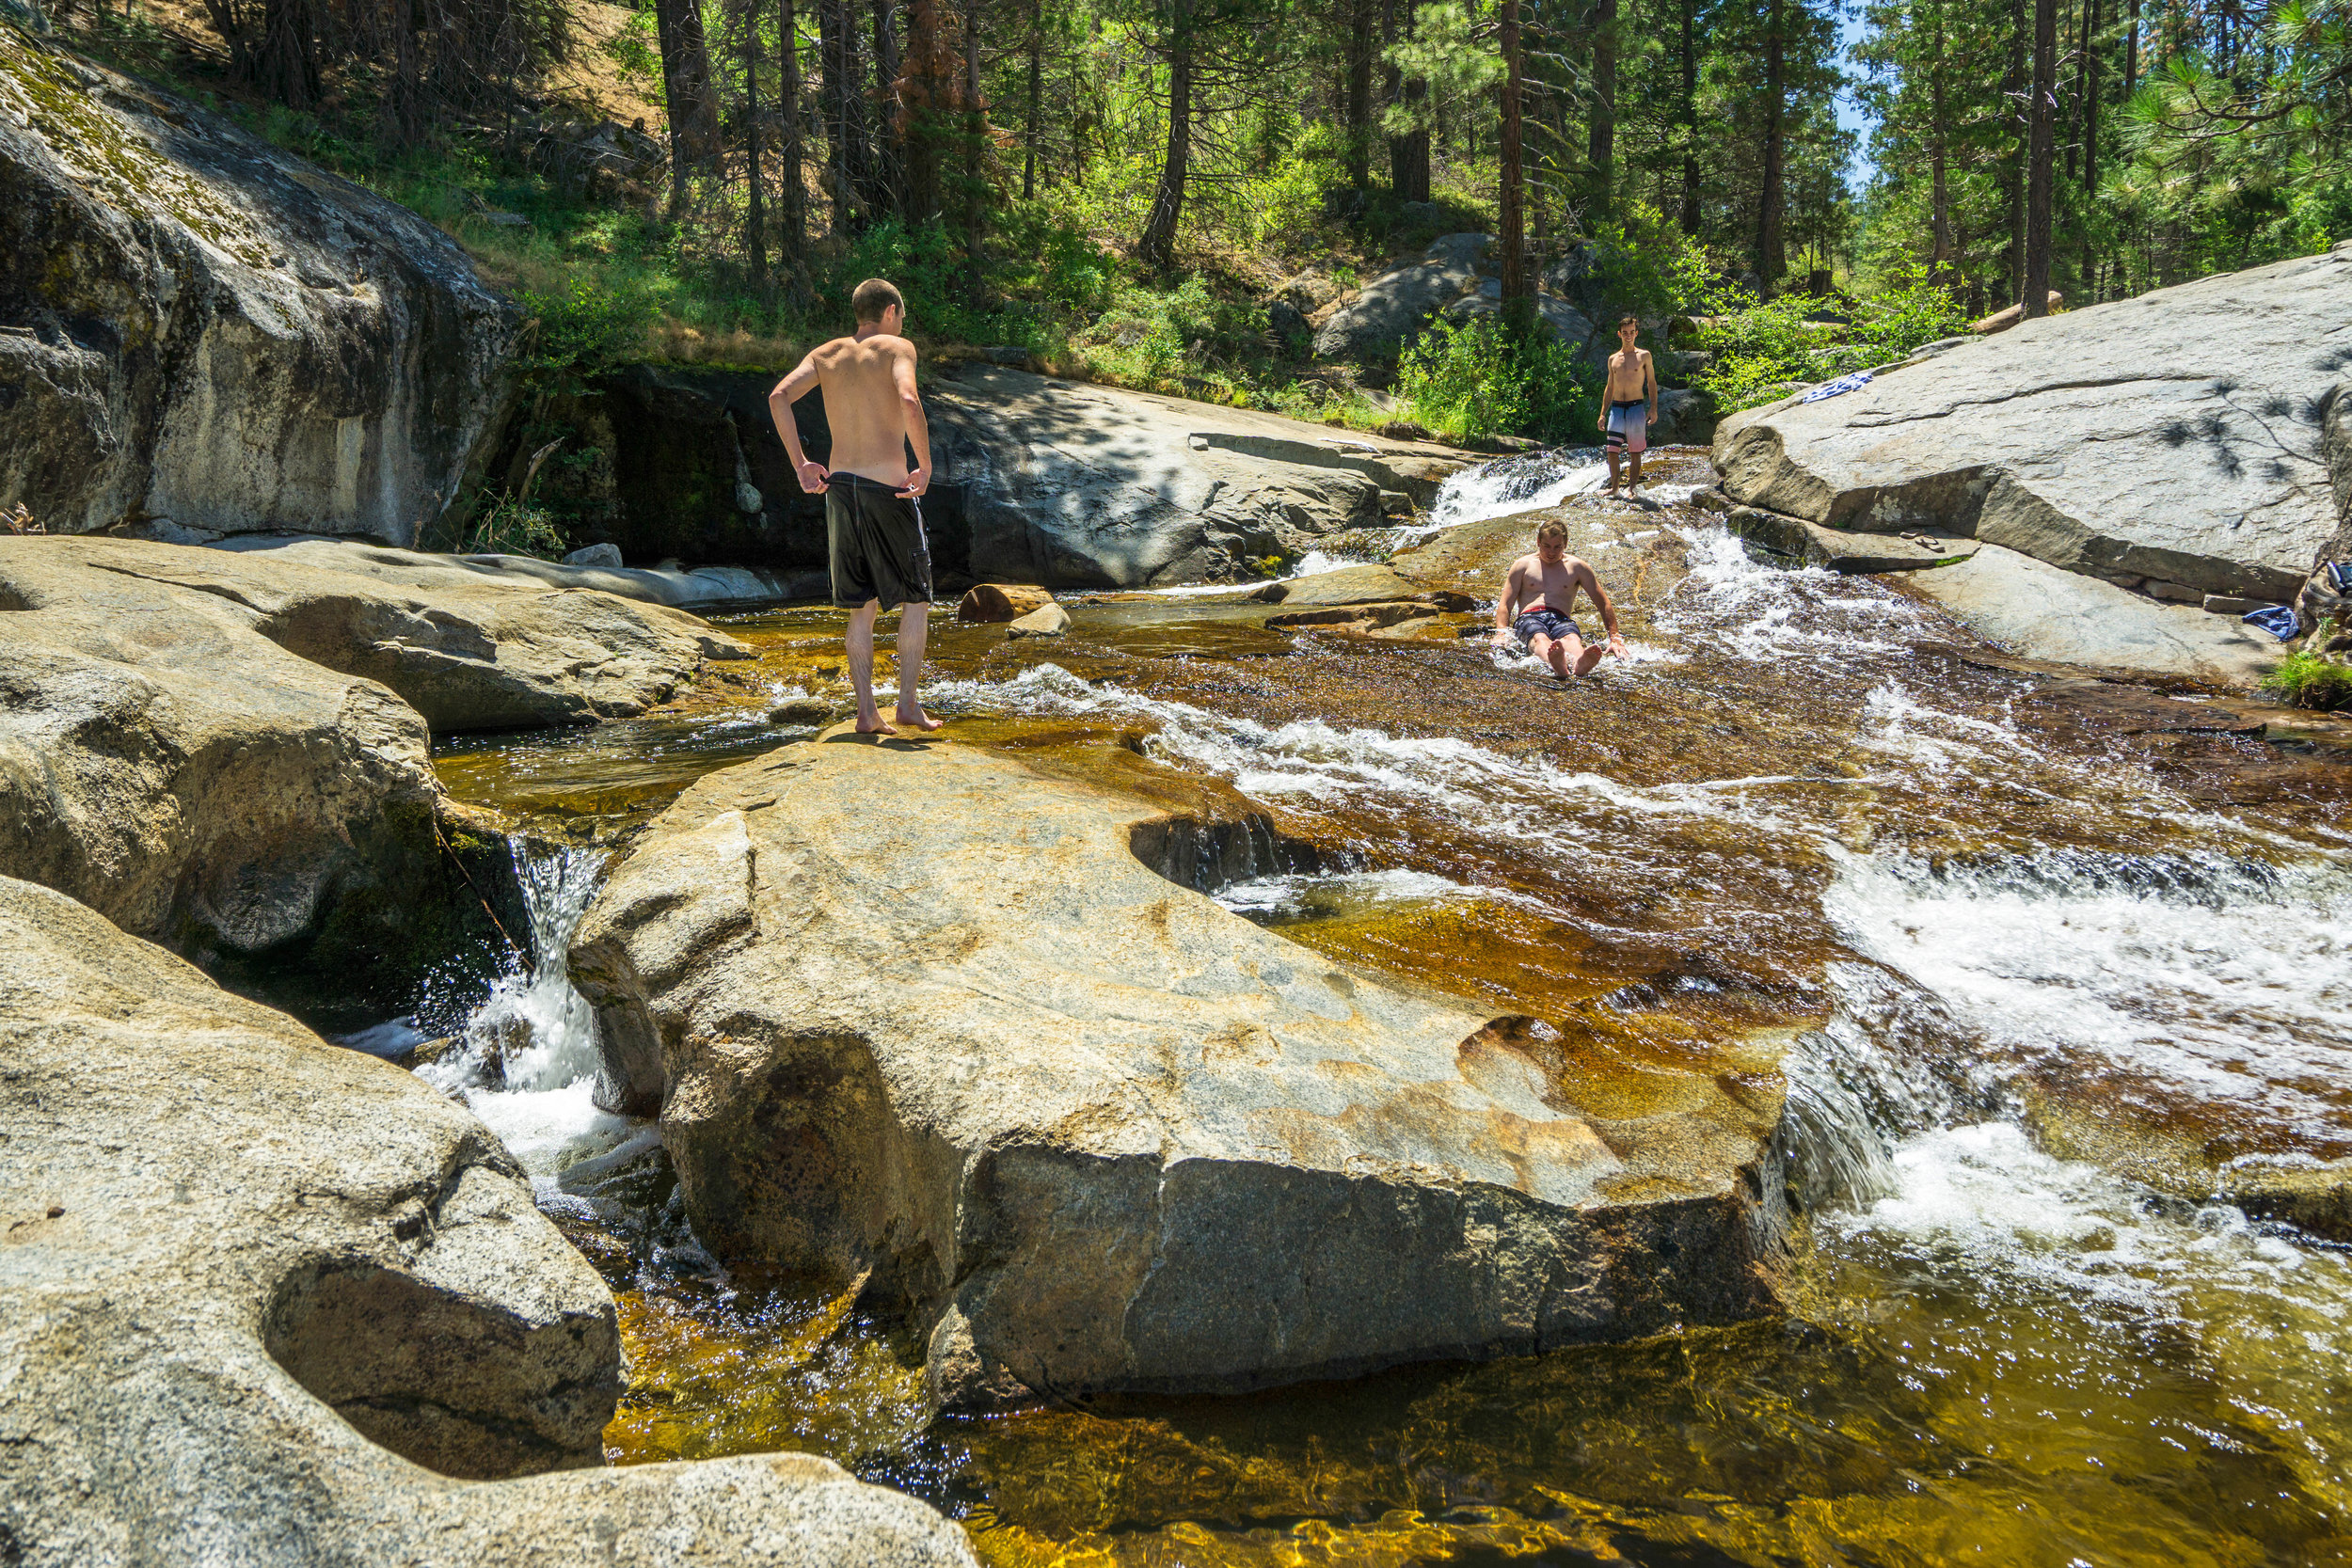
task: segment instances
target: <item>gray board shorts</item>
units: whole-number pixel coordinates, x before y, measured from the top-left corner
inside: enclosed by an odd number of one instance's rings
[[[1521,612],[1513,623],[1513,634],[1523,643],[1532,643],[1534,637],[1539,634],[1557,641],[1573,635],[1582,641],[1581,629],[1570,616],[1547,606]]]

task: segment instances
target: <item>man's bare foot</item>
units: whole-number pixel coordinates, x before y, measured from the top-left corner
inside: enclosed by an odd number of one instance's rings
[[[877,715],[870,724],[863,716],[858,720],[855,726],[856,733],[863,735],[893,736],[898,732]]]
[[[944,727],[944,721],[931,717],[918,705],[912,713],[903,707],[898,709],[895,716],[898,722],[925,732],[934,732]]]

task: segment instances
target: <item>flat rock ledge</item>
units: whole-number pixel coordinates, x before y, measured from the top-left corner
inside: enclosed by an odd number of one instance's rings
[[[706,778],[656,823],[587,913],[571,953],[572,974],[600,1014],[613,1099],[659,1114],[692,1224],[715,1251],[866,1285],[866,1300],[931,1323],[928,1373],[934,1409],[971,1410],[1104,1391],[1232,1392],[1422,1359],[1490,1357],[1774,1312],[1784,1190],[1773,1142],[1785,1093],[1772,1051],[1752,1074],[1697,1075],[1664,1096],[1576,1098],[1603,1073],[1544,1026],[1399,992],[1244,920],[1170,878],[1201,856],[1215,827],[1035,773],[1017,763],[946,741],[875,743],[839,730]]]
[[[330,570],[275,556],[94,537],[0,538],[0,871],[67,892],[129,930],[189,953],[259,954],[337,927],[359,948],[393,952],[438,940],[423,928],[428,892],[443,880],[433,819],[443,800],[429,761],[429,731],[547,724],[639,713],[739,646],[683,612],[479,572],[437,558],[357,545],[327,546],[355,570]]]
[[[2290,604],[2352,501],[2331,485],[2330,472],[2348,473],[2340,387],[2352,361],[2352,241],[2331,251],[2025,323],[2011,330],[1883,367],[1868,387],[1808,404],[1790,400],[1731,417],[1717,428],[1713,459],[1733,499],[1845,531],[1899,532],[1922,528],[1971,536],[2069,570],[2136,585]]]
[[[600,1433],[623,1382],[613,1302],[595,1273],[533,1208],[530,1182],[471,1115],[389,1064],[327,1045],[282,1016],[222,991],[193,969],[53,891],[0,877],[0,1560],[19,1568],[309,1568],[477,1563],[526,1568],[684,1565],[969,1565],[961,1531],[914,1499],[858,1482],[826,1460],[782,1454],[616,1470],[597,1468]]]

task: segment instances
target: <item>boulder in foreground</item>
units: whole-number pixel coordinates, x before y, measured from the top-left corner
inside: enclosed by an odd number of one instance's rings
[[[1732,417],[1716,431],[1714,459],[1734,499],[1843,531],[1894,532],[1924,528],[1973,536],[2075,572],[2177,584],[2197,592],[2291,603],[2339,521],[2326,420],[2348,361],[2337,340],[2352,310],[2352,241],[2332,251],[2025,323],[2010,330],[1883,369],[1868,386],[1810,404],[1786,402]]]
[[[858,1483],[827,1460],[772,1455],[621,1470],[593,1468],[621,1373],[613,1302],[596,1274],[534,1209],[530,1182],[474,1117],[391,1065],[327,1045],[281,1016],[221,991],[192,969],[54,892],[0,878],[0,1543],[22,1568],[190,1568],[460,1562],[534,1568],[969,1564],[961,1531],[909,1497]]]
[[[1769,1052],[1750,1078],[1698,1078],[1578,1101],[1606,1076],[1540,1027],[1399,993],[1244,920],[1155,870],[1198,861],[1213,829],[948,743],[876,745],[840,732],[707,777],[657,823],[588,911],[571,953],[573,977],[598,1009],[612,1078],[660,1124],[696,1233],[716,1249],[846,1281],[932,1325],[928,1378],[938,1407],[969,1408],[1109,1390],[1230,1392],[1429,1358],[1486,1357],[1772,1311],[1781,1185],[1771,1143],[1784,1093]]]

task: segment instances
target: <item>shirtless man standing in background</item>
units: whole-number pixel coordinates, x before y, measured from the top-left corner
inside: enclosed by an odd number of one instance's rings
[[[1642,481],[1642,456],[1646,449],[1646,429],[1657,418],[1658,386],[1651,353],[1637,346],[1639,321],[1633,314],[1623,315],[1617,330],[1622,349],[1609,357],[1603,407],[1597,424],[1604,434],[1609,478],[1605,493],[1614,493],[1619,487],[1620,452],[1630,457],[1629,488],[1637,490]]]
[[[816,347],[769,395],[771,415],[804,492],[825,495],[833,603],[852,611],[845,636],[849,666],[858,704],[856,729],[860,734],[897,734],[879,713],[872,692],[874,626],[880,612],[899,609],[898,723],[930,732],[942,727],[921,708],[917,694],[933,590],[931,561],[918,505],[932,474],[927,425],[915,381],[916,348],[903,337],[904,305],[898,290],[884,280],[867,279],[852,293],[854,334]],[[832,439],[829,467],[805,457],[789,406],[813,388],[820,388]],[[910,470],[905,456],[911,444],[915,462]]]

